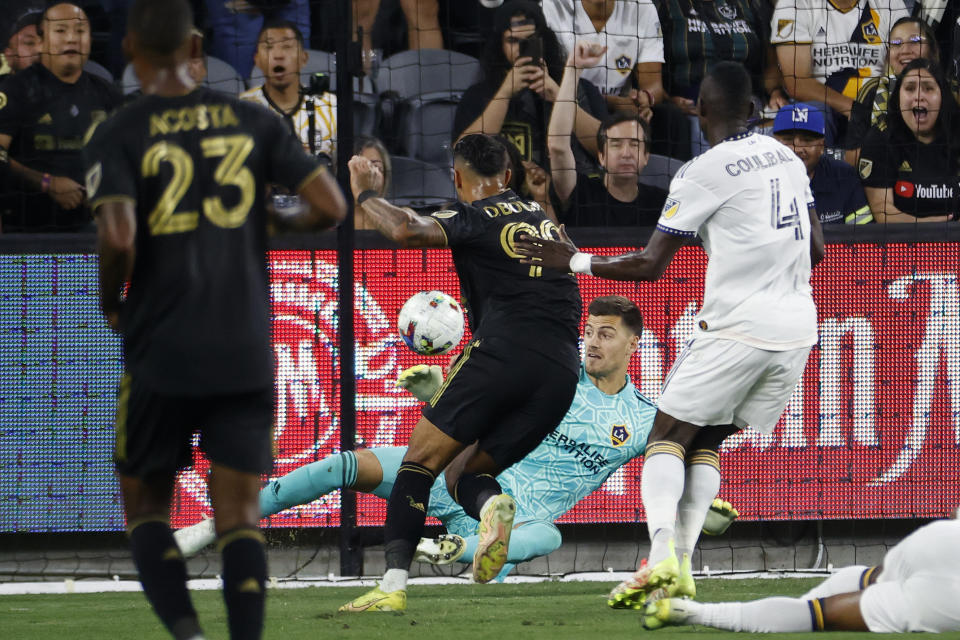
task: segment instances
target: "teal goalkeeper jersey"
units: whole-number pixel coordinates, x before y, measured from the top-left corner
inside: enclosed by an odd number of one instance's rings
[[[582,499],[600,487],[615,470],[643,453],[656,411],[654,403],[638,392],[629,378],[621,391],[614,395],[605,394],[592,383],[581,365],[580,377],[575,397],[568,412],[560,424],[531,453],[498,476],[498,480],[505,491],[514,497],[517,504],[516,523],[534,520],[553,522]],[[441,478],[434,484],[427,513],[443,521],[449,532],[461,535],[471,535],[477,522],[468,517],[448,494]]]

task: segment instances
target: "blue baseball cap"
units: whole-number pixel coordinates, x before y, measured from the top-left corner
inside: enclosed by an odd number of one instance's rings
[[[825,126],[824,113],[822,107],[806,103],[796,103],[780,107],[774,120],[773,133],[779,133],[783,131],[800,130],[813,132],[821,136],[825,136]]]

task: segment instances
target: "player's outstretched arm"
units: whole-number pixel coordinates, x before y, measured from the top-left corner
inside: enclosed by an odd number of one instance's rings
[[[349,162],[352,189],[355,201],[366,212],[381,234],[404,247],[446,247],[446,236],[438,222],[433,218],[419,215],[407,208],[398,208],[379,196],[383,183],[383,177],[379,169],[363,156],[354,156]]]
[[[111,328],[117,331],[124,283],[129,281],[132,275],[135,256],[136,221],[135,206],[132,200],[109,200],[96,207],[94,214],[97,221],[98,238],[100,299],[101,308]]]
[[[293,222],[299,229],[324,229],[338,225],[345,219],[347,212],[347,204],[339,185],[328,171],[324,170],[316,174],[299,189],[298,193],[302,201],[307,202],[308,208],[295,218]]]
[[[677,252],[684,243],[684,238],[655,230],[645,250],[609,257],[579,252],[564,230],[562,225],[560,240],[553,240],[521,235],[515,246],[515,250],[524,257],[522,263],[542,266],[566,272],[582,273],[613,280],[638,281],[655,281],[661,277]]]
[[[810,218],[811,228],[811,266],[815,266],[821,262],[825,256],[825,246],[823,232],[818,216],[814,207],[809,207],[808,210]]]

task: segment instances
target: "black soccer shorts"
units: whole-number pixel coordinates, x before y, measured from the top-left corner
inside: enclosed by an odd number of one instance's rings
[[[501,470],[506,469],[534,449],[563,419],[575,395],[578,378],[576,371],[521,344],[497,337],[485,337],[471,342],[449,372],[445,381],[423,411],[424,417],[449,436],[466,445],[478,440],[480,449],[492,457]]]
[[[191,443],[194,432],[200,432],[200,447],[211,462],[242,472],[259,474],[268,473],[272,468],[272,428],[274,416],[274,391],[272,387],[252,392],[222,395],[196,396],[172,396],[156,393],[125,373],[120,382],[116,420],[114,460],[118,474],[143,478],[157,473],[172,472],[192,465]]]

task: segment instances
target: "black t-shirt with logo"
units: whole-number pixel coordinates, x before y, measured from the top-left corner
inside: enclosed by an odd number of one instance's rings
[[[83,71],[76,83],[64,83],[42,64],[37,63],[6,79],[0,88],[0,133],[12,137],[9,156],[32,170],[55,176],[65,176],[82,185],[83,175],[82,151],[85,135],[93,123],[101,121],[122,102],[122,96],[118,90],[100,77]],[[7,199],[7,205],[16,209],[4,218],[4,230],[34,231],[75,229],[89,222],[89,213],[84,206],[68,211],[62,210],[49,195],[39,193],[13,179],[11,187],[17,192]]]
[[[107,201],[135,202],[137,226],[135,266],[121,315],[126,370],[156,392],[178,395],[226,394],[257,390],[273,385],[274,366],[270,340],[270,310],[266,256],[267,242],[266,183],[279,183],[295,191],[322,169],[276,115],[262,107],[207,88],[199,88],[182,97],[145,96],[123,108],[96,129],[85,150],[86,186],[93,210]]]
[[[431,215],[443,229],[450,247],[471,329],[476,337],[498,336],[524,345],[569,367],[573,372],[578,369],[577,345],[581,303],[577,281],[573,275],[520,263],[521,256],[514,251],[514,244],[523,233],[536,237],[558,238],[559,228],[545,215],[538,202],[520,198],[511,189],[500,194],[468,204],[459,202]]]
[[[623,202],[613,197],[605,186],[602,177],[590,177],[578,172],[576,184],[566,203],[561,203],[557,212],[559,221],[571,226],[627,226],[631,227],[642,226],[656,227],[667,196],[667,192],[659,188],[641,183],[638,186],[638,195],[631,202]]]
[[[900,211],[919,217],[957,213],[960,208],[960,182],[958,178],[956,159],[951,157],[948,141],[941,137],[926,145],[916,140],[899,142],[874,128],[868,134],[862,146],[858,168],[864,187],[893,188],[893,203]]]

